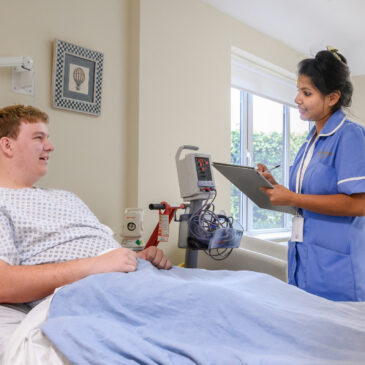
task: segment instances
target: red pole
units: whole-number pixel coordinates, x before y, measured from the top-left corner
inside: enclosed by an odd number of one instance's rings
[[[171,206],[165,202],[160,203],[165,205],[165,211],[166,213],[166,210],[169,215],[169,223],[170,223],[175,214],[176,210],[185,208],[185,204],[181,204],[178,206]],[[145,247],[146,248],[150,246],[156,246],[159,244],[158,235],[159,224],[158,222]]]

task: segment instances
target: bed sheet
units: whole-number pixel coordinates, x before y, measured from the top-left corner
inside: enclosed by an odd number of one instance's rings
[[[52,295],[31,310],[25,317],[10,337],[4,347],[4,349],[0,356],[0,365],[43,365],[47,364],[52,365],[71,365],[69,361],[58,351],[40,329],[41,325],[46,321],[52,298]]]
[[[42,330],[59,351],[73,364],[220,364],[279,365],[290,364],[352,365],[365,363],[364,345],[365,341],[365,303],[334,302],[312,295],[268,275],[246,271],[213,271],[175,267],[168,271],[155,269],[149,262],[140,261],[138,271],[129,274],[115,273],[95,275],[64,287],[55,294],[46,323],[42,326]]]
[[[0,307],[0,355],[3,351],[4,346],[12,334],[22,321],[30,310],[28,306],[20,304],[1,304]]]

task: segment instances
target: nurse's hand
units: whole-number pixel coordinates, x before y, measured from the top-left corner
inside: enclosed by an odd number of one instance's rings
[[[273,188],[269,188],[261,187],[260,189],[268,195],[271,203],[273,205],[279,206],[282,205],[287,206],[287,205],[291,206],[295,206],[295,198],[296,194],[288,189],[281,185],[274,185],[274,187]]]
[[[259,163],[257,166],[257,169],[271,184],[276,185],[278,184],[272,175],[269,169],[263,164]]]

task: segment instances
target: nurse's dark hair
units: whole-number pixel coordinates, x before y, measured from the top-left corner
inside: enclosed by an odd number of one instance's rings
[[[298,75],[305,75],[309,77],[316,88],[324,95],[328,95],[335,91],[340,91],[341,95],[339,100],[332,108],[332,112],[334,112],[342,107],[349,107],[351,103],[353,91],[353,87],[350,78],[350,71],[348,67],[346,58],[338,52],[333,53],[333,51],[325,50],[318,52],[314,58],[308,58],[301,61],[298,65]]]

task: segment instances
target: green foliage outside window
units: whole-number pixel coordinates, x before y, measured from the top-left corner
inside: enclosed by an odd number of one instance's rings
[[[282,134],[275,132],[268,134],[261,132],[253,135],[253,162],[255,167],[260,162],[269,167],[272,167],[282,163],[283,147],[283,139]],[[258,230],[272,228],[279,228],[283,226],[283,216],[281,213],[258,208],[257,206],[253,206],[253,229]],[[240,132],[234,129],[231,133],[231,163],[236,164],[241,164]],[[290,164],[292,164],[296,154],[305,140],[306,135],[300,135],[290,134]],[[239,219],[240,199],[240,191],[232,185],[231,188],[231,214],[234,219]],[[273,175],[278,182],[282,184],[282,167],[273,171]]]

